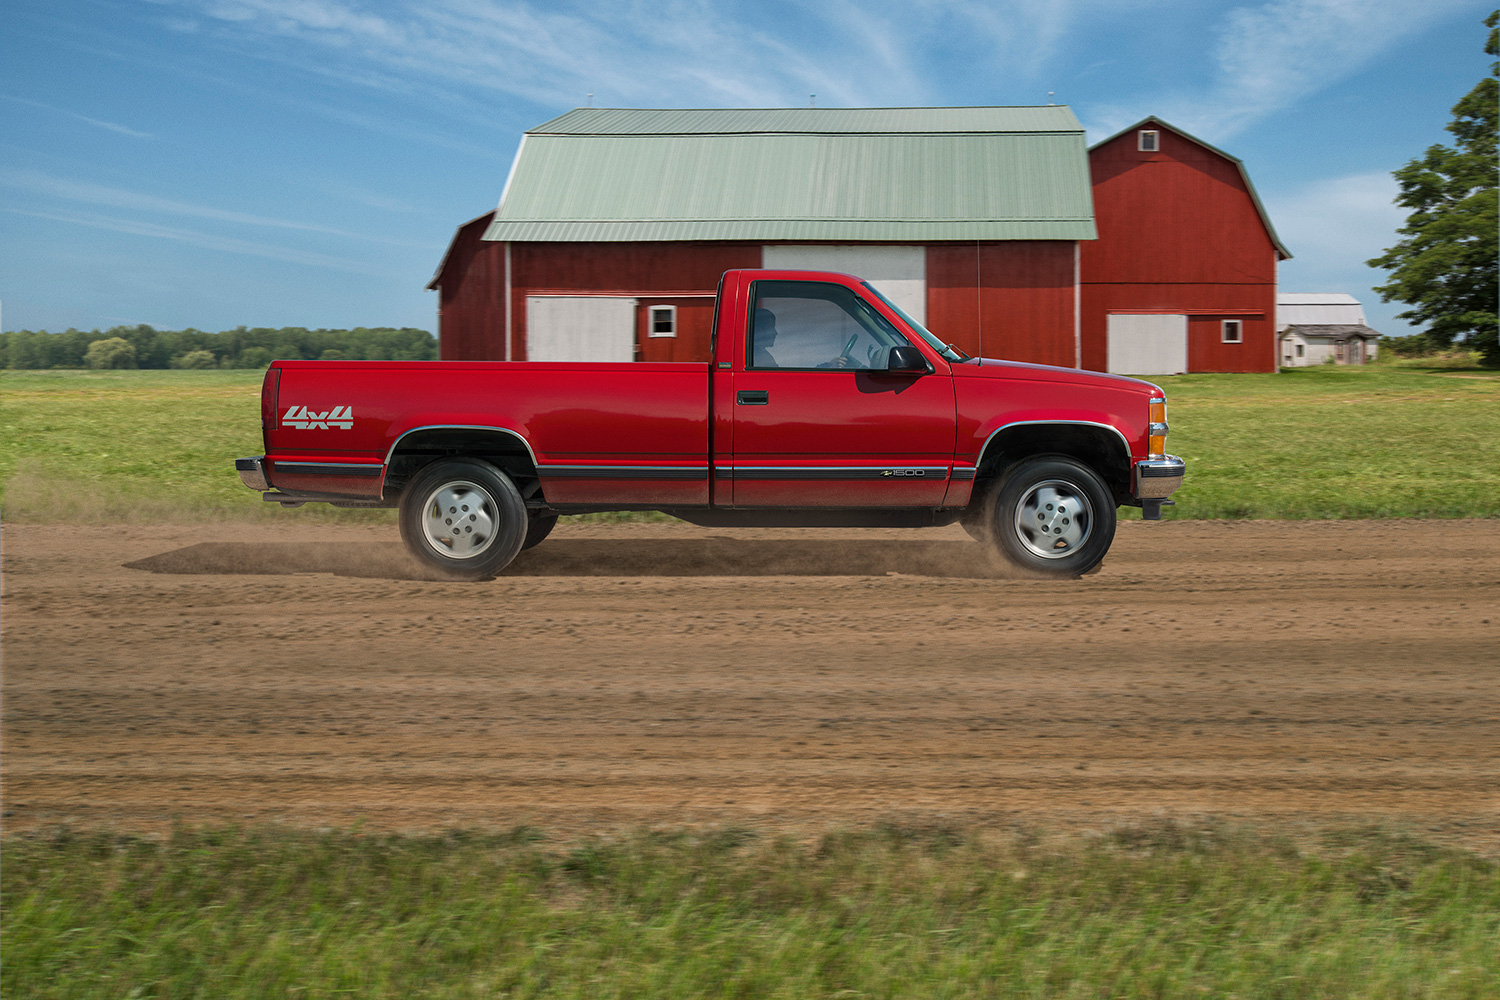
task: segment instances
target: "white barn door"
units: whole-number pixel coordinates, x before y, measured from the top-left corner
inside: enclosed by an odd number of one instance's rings
[[[528,296],[526,302],[527,359],[534,361],[604,362],[631,362],[635,360],[636,326],[636,299],[632,297],[597,296]]]
[[[1109,314],[1107,328],[1108,372],[1132,375],[1160,375],[1185,373],[1187,369],[1187,344],[1188,316],[1179,314]]]
[[[917,322],[926,324],[926,246],[868,245],[765,245],[762,254],[762,267],[769,269],[792,269],[829,271],[850,274],[866,280]]]

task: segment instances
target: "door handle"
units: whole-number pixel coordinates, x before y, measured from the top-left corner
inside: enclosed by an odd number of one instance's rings
[[[741,390],[737,392],[736,399],[737,404],[742,405],[767,405],[769,402],[769,392],[765,390]]]

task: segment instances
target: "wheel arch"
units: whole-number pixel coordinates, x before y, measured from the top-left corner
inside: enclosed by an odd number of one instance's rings
[[[979,458],[974,495],[979,498],[1013,465],[1028,458],[1043,455],[1060,455],[1080,461],[1095,471],[1110,489],[1118,503],[1130,495],[1130,449],[1124,434],[1117,428],[1101,422],[1060,419],[1043,419],[1008,423],[992,431],[986,440]]]
[[[434,424],[414,427],[403,432],[392,443],[386,455],[383,495],[386,499],[398,497],[412,477],[433,462],[446,458],[461,457],[478,459],[489,462],[507,474],[527,501],[541,498],[537,459],[531,444],[521,433],[509,428],[479,425],[451,424]]]

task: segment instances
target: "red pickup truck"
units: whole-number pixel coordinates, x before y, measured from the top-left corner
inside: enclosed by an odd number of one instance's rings
[[[261,399],[265,455],[235,462],[244,484],[287,507],[314,501],[357,507],[398,507],[401,535],[414,556],[451,579],[490,579],[550,532],[560,514],[655,509],[701,526],[932,526],[958,522],[1025,572],[1048,577],[1077,577],[1099,564],[1115,536],[1116,506],[1137,506],[1152,520],[1184,477],[1184,462],[1164,452],[1167,427],[1163,392],[1149,382],[1077,370],[974,358],[945,343],[859,278],[821,272],[734,269],[720,280],[710,363],[412,362],[277,361],[267,370]]]

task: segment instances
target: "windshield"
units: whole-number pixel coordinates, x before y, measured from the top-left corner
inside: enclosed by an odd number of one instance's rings
[[[961,362],[972,360],[972,357],[955,346],[942,341],[867,282],[862,282],[863,287],[873,296],[885,304],[906,322],[909,327],[939,353],[942,357],[951,362]]]

